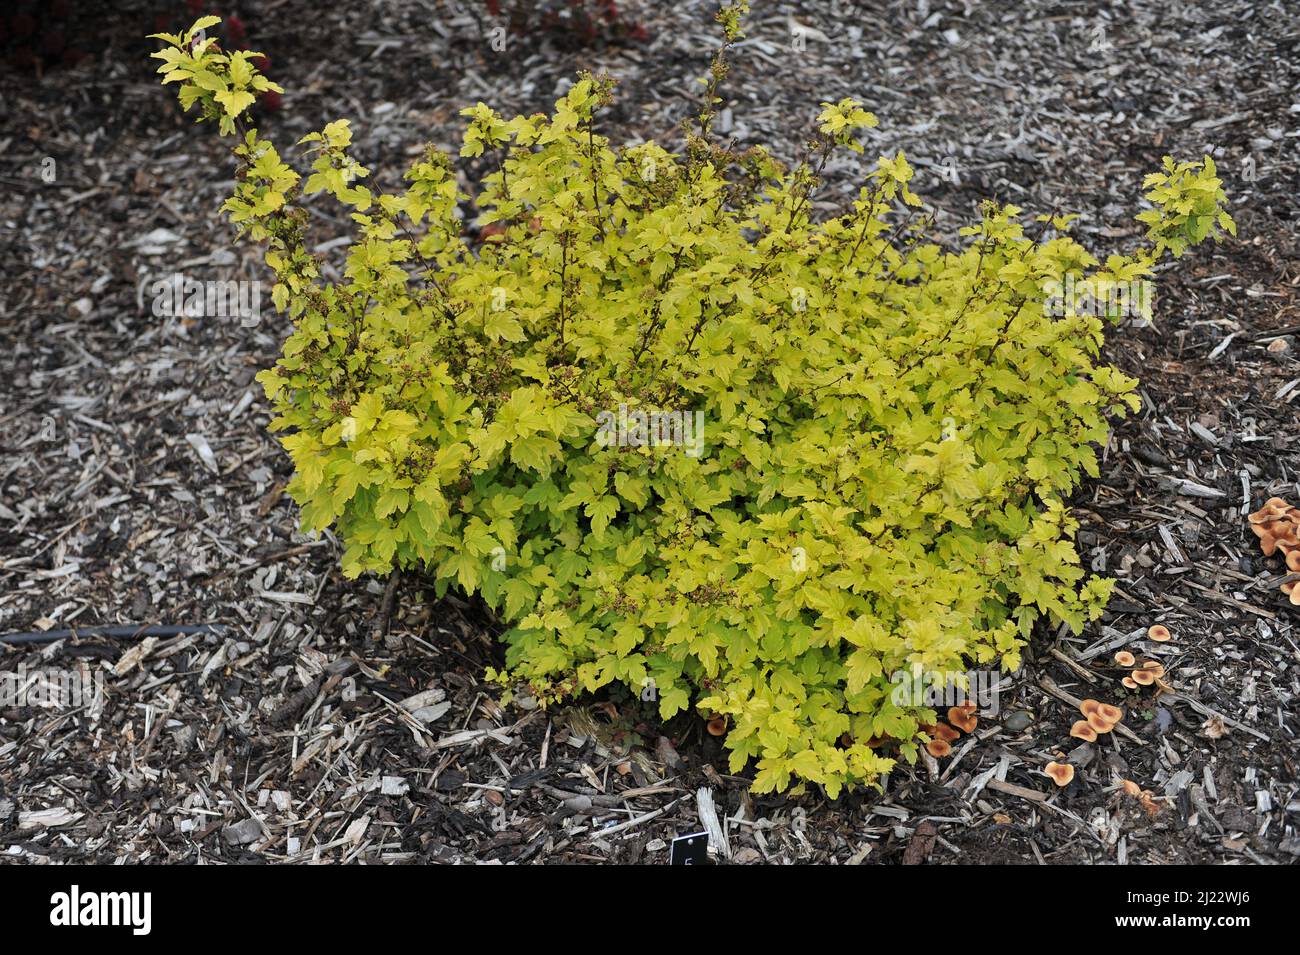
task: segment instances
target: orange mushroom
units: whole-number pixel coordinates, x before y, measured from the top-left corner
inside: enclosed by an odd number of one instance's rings
[[[499,222],[486,223],[479,229],[479,239],[484,242],[506,242],[507,225]]]
[[[1171,634],[1167,627],[1161,624],[1157,624],[1150,627],[1148,631],[1148,638],[1156,642],[1168,642],[1171,638]]]
[[[1073,766],[1068,763],[1064,764],[1052,761],[1045,766],[1044,771],[1055,783],[1059,787],[1064,787],[1070,784],[1074,778],[1075,770]]]
[[[1297,528],[1300,523],[1300,515],[1291,513],[1298,510],[1291,507],[1285,514],[1274,513],[1271,517],[1263,516],[1260,523],[1251,523],[1252,530],[1260,540],[1260,547],[1265,556],[1272,556],[1280,550],[1285,556],[1300,545],[1300,539],[1297,535]]]
[[[1131,678],[1133,682],[1140,686],[1151,686],[1155,681],[1155,675],[1150,670],[1143,669],[1132,670]]]
[[[594,712],[603,713],[609,720],[613,721],[618,718],[618,713],[617,706],[611,701],[607,701],[595,704],[592,708]]]
[[[1121,650],[1114,655],[1114,662],[1119,666],[1127,668],[1133,666],[1136,660],[1133,654],[1129,651]]]
[[[1253,525],[1260,525],[1275,521],[1291,509],[1286,501],[1277,497],[1272,497],[1266,501],[1261,509],[1248,515],[1248,521]]]
[[[1122,720],[1124,714],[1122,709],[1116,706],[1105,703],[1100,703],[1097,709],[1097,715],[1104,719],[1108,723],[1112,725],[1116,724]]]
[[[1123,716],[1123,712],[1119,707],[1093,700],[1086,700],[1080,710],[1087,709],[1086,715],[1087,721],[1092,728],[1100,734],[1109,733]]]
[[[1288,570],[1292,572],[1300,572],[1300,548],[1292,547],[1285,550],[1285,561]]]
[[[1088,715],[1086,721],[1091,728],[1099,734],[1105,734],[1110,733],[1113,728],[1113,724],[1103,719],[1097,711],[1095,711]]]
[[[945,723],[938,723],[935,728],[934,736],[949,743],[956,741],[961,735],[958,731]]]
[[[1096,711],[1102,704],[1098,701],[1094,699],[1086,699],[1081,701],[1079,708],[1083,716],[1087,717]]]
[[[975,712],[975,704],[964,704],[966,705],[951,707],[948,711],[948,719],[954,726],[967,733],[973,733],[978,724],[978,717]]]
[[[1261,536],[1261,550],[1265,557],[1272,557],[1277,551],[1277,546],[1278,542],[1277,538],[1270,533],[1266,533]]]
[[[1087,720],[1076,721],[1071,727],[1070,736],[1076,738],[1089,742],[1095,742],[1098,738],[1098,733],[1090,724]]]
[[[1152,672],[1154,676],[1158,678],[1164,676],[1166,671],[1162,664],[1155,660],[1148,660],[1143,663],[1142,669]]]
[[[948,756],[952,751],[952,747],[947,741],[940,739],[934,739],[925,745],[927,751],[932,757],[941,758]]]
[[[1122,685],[1131,690],[1135,690],[1139,688],[1137,683],[1129,676],[1125,676],[1121,680]]]
[[[1119,781],[1125,793],[1135,797],[1141,795],[1141,790],[1137,783],[1131,780],[1126,779]]]
[[[721,736],[726,734],[728,727],[728,721],[726,716],[718,715],[708,721],[707,726],[707,731],[714,736]]]
[[[1282,583],[1280,588],[1284,594],[1288,596],[1292,605],[1300,605],[1300,588],[1295,587],[1295,582]]]

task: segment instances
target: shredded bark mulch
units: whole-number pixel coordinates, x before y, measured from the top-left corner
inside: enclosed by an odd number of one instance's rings
[[[234,242],[219,212],[234,166],[211,129],[194,130],[146,63],[160,3],[109,5],[67,25],[90,58],[7,59],[0,71],[0,270],[0,633],[118,624],[221,624],[225,631],[139,641],[80,638],[0,654],[0,669],[84,666],[102,682],[102,696],[83,706],[0,707],[0,859],[56,862],[665,862],[673,836],[713,829],[717,861],[736,863],[1290,863],[1300,854],[1296,735],[1300,648],[1280,558],[1263,558],[1244,516],[1274,494],[1300,505],[1295,407],[1299,392],[1300,10],[1282,3],[858,2],[757,3],[728,82],[721,131],[795,159],[821,102],[854,95],[880,116],[867,152],[905,149],[947,235],[989,196],[1035,211],[1081,212],[1077,234],[1098,255],[1136,243],[1141,178],[1165,155],[1217,157],[1240,238],[1193,252],[1159,278],[1154,325],[1112,330],[1108,359],[1142,381],[1143,411],[1117,424],[1101,472],[1075,498],[1084,561],[1118,581],[1109,614],[1080,636],[1043,632],[980,726],[945,759],[898,767],[878,793],[753,797],[696,716],[660,723],[649,703],[613,696],[550,712],[500,701],[481,676],[499,657],[494,624],[473,603],[431,599],[419,578],[343,580],[336,540],[303,537],[284,489],[291,465],[266,429],[270,414],[252,375],[273,361],[286,328],[268,304],[260,321],[155,316],[152,283],[178,272],[202,280],[263,280],[256,250]],[[283,147],[339,115],[352,119],[357,155],[389,187],[425,142],[457,146],[461,107],[482,100],[507,113],[546,110],[580,68],[620,79],[607,127],[615,141],[670,140],[693,110],[716,35],[708,2],[623,3],[645,38],[619,33],[590,46],[563,35],[512,36],[499,52],[479,5],[398,0],[352,4],[248,0],[239,5],[251,46],[267,53],[286,97],[257,121]],[[1125,728],[1090,744],[1069,738],[1080,697],[1126,704]],[[1166,690],[1123,691],[1112,656],[1121,647],[1164,666]],[[324,202],[313,209],[319,251],[337,250],[348,225]],[[830,208],[856,188],[854,168],[832,167],[818,200]],[[1049,759],[1075,765],[1075,781],[1059,790],[1041,771]],[[1174,634],[1168,643],[1145,638],[1157,621]],[[1124,778],[1151,794],[1127,796]]]

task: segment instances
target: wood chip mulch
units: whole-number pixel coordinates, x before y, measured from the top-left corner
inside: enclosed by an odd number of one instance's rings
[[[218,622],[224,632],[130,642],[84,638],[0,654],[0,669],[87,666],[104,694],[83,707],[0,706],[0,859],[41,862],[665,862],[673,836],[712,829],[720,863],[1293,863],[1300,854],[1297,752],[1300,612],[1278,589],[1289,577],[1278,558],[1263,558],[1245,517],[1274,494],[1298,505],[1300,274],[1300,10],[1289,4],[1039,1],[759,2],[729,80],[722,132],[794,159],[820,102],[856,95],[881,117],[867,150],[905,149],[948,235],[984,197],[1083,214],[1077,235],[1098,254],[1133,244],[1141,178],[1164,154],[1217,156],[1241,237],[1191,254],[1160,278],[1154,326],[1114,329],[1108,359],[1142,380],[1143,412],[1117,425],[1101,471],[1075,498],[1084,561],[1118,581],[1110,612],[1080,636],[1043,632],[991,711],[947,759],[898,768],[878,793],[752,797],[694,716],[661,724],[641,701],[592,700],[555,712],[500,702],[481,675],[499,656],[491,624],[474,604],[431,600],[419,579],[344,581],[335,539],[303,537],[284,489],[290,463],[266,431],[269,413],[252,375],[272,362],[286,329],[268,307],[261,322],[155,317],[149,283],[178,271],[201,279],[264,279],[255,250],[233,242],[218,212],[234,170],[211,130],[194,131],[146,65],[156,3],[107,4],[79,27],[96,55],[76,66],[0,67],[0,515],[0,633],[109,624]],[[422,143],[457,144],[460,108],[481,99],[508,113],[545,109],[579,68],[606,70],[621,81],[609,125],[614,140],[669,139],[694,104],[714,39],[710,3],[623,3],[647,39],[574,48],[543,36],[515,38],[498,54],[465,4],[412,0],[349,4],[245,0],[239,11],[288,94],[259,124],[284,145],[341,114],[352,119],[357,154],[388,186]],[[1068,736],[1081,697],[1125,704],[1125,729],[1088,744]],[[1166,688],[1123,691],[1112,655],[1121,647],[1164,666]],[[337,250],[347,225],[323,202],[313,218],[320,251]],[[820,199],[827,209],[855,189],[853,168],[832,167]],[[1075,765],[1074,782],[1059,790],[1040,770],[1051,759]],[[1156,621],[1174,634],[1167,643],[1145,637]],[[1134,780],[1149,797],[1127,796],[1119,780]]]

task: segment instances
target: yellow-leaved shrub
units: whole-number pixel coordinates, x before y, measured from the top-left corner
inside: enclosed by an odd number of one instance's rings
[[[1174,164],[1149,177],[1148,246],[1100,262],[1068,235],[1070,217],[1035,216],[989,202],[953,248],[929,239],[903,154],[878,159],[849,208],[815,219],[811,201],[825,162],[877,121],[855,101],[823,104],[809,159],[789,169],[759,147],[737,152],[719,144],[710,129],[728,47],[739,35],[740,4],[719,14],[727,38],[710,71],[704,108],[677,154],[653,143],[615,149],[596,130],[611,84],[585,75],[544,115],[504,119],[482,104],[468,109],[462,156],[493,159],[474,196],[460,194],[450,157],[431,147],[407,170],[405,191],[378,195],[367,189],[343,119],[302,140],[313,160],[304,181],[241,116],[254,93],[269,87],[242,53],[224,54],[192,32],[161,38],[164,81],[180,83],[180,100],[236,137],[238,185],[224,208],[243,231],[266,244],[275,302],[294,324],[277,364],[260,375],[297,472],[289,488],[309,529],[335,528],[344,540],[347,574],[414,566],[485,600],[509,625],[502,685],[527,685],[544,703],[617,683],[657,700],[663,718],[689,707],[726,717],[732,771],[754,762],[759,792],[815,781],[834,797],[845,784],[870,783],[894,763],[867,743],[887,736],[909,760],[934,712],[892,694],[891,674],[1017,665],[1020,648],[1040,618],[1079,628],[1103,609],[1110,585],[1081,569],[1066,499],[1083,474],[1094,475],[1109,416],[1137,406],[1132,380],[1097,361],[1106,318],[1118,318],[1113,291],[1147,279],[1160,257],[1232,227],[1212,162]],[[341,280],[327,283],[306,244],[304,198],[324,191],[349,210],[357,228]],[[1048,301],[1069,282],[1087,285],[1101,309]],[[485,242],[467,242],[460,214],[474,202]]]

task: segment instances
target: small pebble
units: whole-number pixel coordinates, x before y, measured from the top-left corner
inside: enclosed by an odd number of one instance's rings
[[[1004,722],[1004,728],[1012,732],[1022,732],[1033,724],[1034,720],[1031,714],[1025,711],[1018,711],[1011,714]]]

